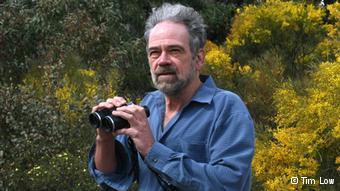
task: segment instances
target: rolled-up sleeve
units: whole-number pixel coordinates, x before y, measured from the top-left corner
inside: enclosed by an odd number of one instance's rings
[[[95,143],[92,147],[89,153],[88,162],[88,167],[90,174],[95,180],[99,186],[103,188],[110,187],[116,190],[128,190],[133,181],[132,168],[132,164],[129,156],[129,152],[128,152],[120,141],[116,140],[115,141],[115,147],[117,159],[118,165],[117,163],[117,168],[115,172],[108,173],[104,173],[96,169],[94,161],[95,149]]]

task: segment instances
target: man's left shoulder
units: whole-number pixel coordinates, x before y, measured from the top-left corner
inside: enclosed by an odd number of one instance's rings
[[[248,111],[244,102],[241,98],[237,93],[231,91],[218,88],[217,87],[213,100],[217,105],[224,106],[224,107],[232,112],[248,112]]]
[[[241,98],[237,93],[227,90],[219,88],[216,88],[216,90],[215,94],[214,99],[221,100],[229,101],[234,102],[240,102],[244,103],[243,102]]]

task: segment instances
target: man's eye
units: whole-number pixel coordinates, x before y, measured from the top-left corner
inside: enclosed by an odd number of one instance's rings
[[[180,54],[181,52],[181,50],[176,48],[172,48],[174,49],[170,49],[170,53],[174,55]]]
[[[157,51],[153,51],[149,52],[149,57],[154,58],[155,58],[159,57],[160,53]]]

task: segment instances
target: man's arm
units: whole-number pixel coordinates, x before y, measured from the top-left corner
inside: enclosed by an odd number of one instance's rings
[[[127,190],[133,181],[133,177],[131,173],[131,162],[129,159],[129,151],[125,147],[126,137],[122,136],[117,136],[117,137],[110,132],[108,133],[99,128],[95,131],[97,132],[96,141],[89,154],[89,161],[88,165],[89,171],[99,185],[105,187],[109,186],[118,190]],[[123,98],[119,97],[114,97],[113,99],[109,99],[105,102],[103,102],[92,108],[92,112],[106,108],[119,107],[126,104],[126,102]]]
[[[113,144],[114,146],[113,151],[114,149],[115,163],[116,163],[114,171],[109,171],[109,169],[112,164],[110,160],[106,160],[106,156],[107,156],[106,152],[111,152],[104,144],[101,151],[98,152],[102,155],[98,157],[103,157],[103,160],[96,159],[97,149],[101,147],[96,145],[98,142],[97,140],[96,143],[92,148],[89,154],[89,161],[88,165],[89,171],[91,175],[100,186],[104,188],[109,187],[113,188],[117,190],[128,190],[134,179],[132,172],[132,162],[130,156],[129,151],[126,146],[127,140],[125,136],[116,136]],[[108,168],[99,169],[96,165],[99,165],[97,164],[105,166],[107,165],[110,167]],[[95,160],[99,160],[96,164]],[[108,164],[104,163],[105,160]]]
[[[117,162],[115,150],[115,142],[112,133],[107,133],[105,132],[101,129],[97,129],[96,147],[95,152],[94,160],[96,169],[104,173],[110,173],[115,171],[117,166]]]

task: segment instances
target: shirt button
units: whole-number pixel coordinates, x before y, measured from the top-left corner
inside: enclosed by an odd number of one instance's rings
[[[151,160],[155,163],[159,162],[158,161],[158,160],[159,159],[155,158]]]

